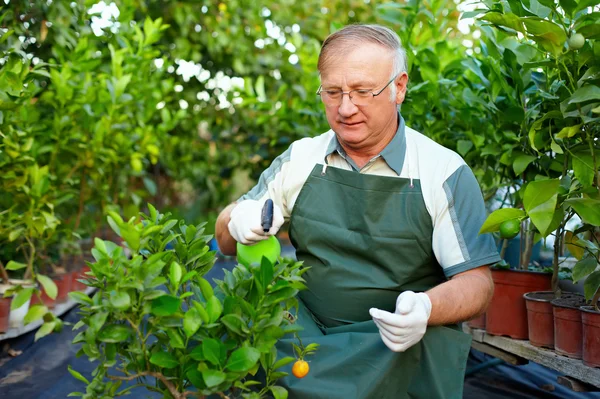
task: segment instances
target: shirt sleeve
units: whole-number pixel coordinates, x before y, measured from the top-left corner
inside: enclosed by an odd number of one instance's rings
[[[448,278],[465,271],[485,265],[497,263],[500,259],[494,239],[491,234],[478,234],[487,216],[481,191],[478,183],[472,171],[466,164],[462,164],[444,181],[436,196],[437,213],[434,222],[434,229],[432,241],[434,252],[438,261],[443,268],[445,274]]]
[[[241,196],[237,202],[248,199],[253,200],[264,200],[270,198],[282,211],[284,218],[289,218],[290,214],[285,194],[284,185],[286,175],[289,171],[292,145],[287,150],[276,158],[267,169],[263,171],[257,184],[247,193]]]

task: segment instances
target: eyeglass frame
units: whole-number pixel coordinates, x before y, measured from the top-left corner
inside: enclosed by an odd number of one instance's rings
[[[341,89],[335,92],[341,92],[341,95],[340,102],[337,106],[341,105],[343,101],[343,95],[348,94],[350,102],[351,101],[355,106],[359,106],[352,101],[352,98],[351,93],[355,91],[364,90],[368,91],[372,94],[373,98],[379,95],[401,74],[397,74],[380,90],[376,93],[374,93],[372,89],[356,89],[345,92]],[[322,84],[321,86],[320,84],[319,88],[316,93],[318,95],[322,98],[320,99],[323,100],[323,98],[320,94],[324,91],[335,91],[333,90],[323,90]]]

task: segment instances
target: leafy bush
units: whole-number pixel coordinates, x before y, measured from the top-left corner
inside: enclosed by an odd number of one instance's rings
[[[277,378],[287,374],[276,370],[296,359],[291,357],[277,359],[276,341],[285,335],[297,332],[302,328],[291,322],[290,310],[297,305],[296,293],[305,288],[301,275],[306,269],[300,262],[284,259],[273,265],[265,257],[260,265],[237,265],[232,272],[227,271],[215,290],[202,276],[212,267],[216,256],[207,246],[210,236],[203,235],[203,226],[186,225],[167,214],[160,214],[149,204],[150,214],[124,222],[114,211],[110,213],[109,222],[117,234],[125,240],[127,249],[97,238],[92,252],[96,261],[89,264],[91,270],[86,285],[98,288],[92,299],[82,293],[70,293],[71,297],[81,304],[81,320],[74,328],[86,327],[72,341],[83,345],[78,353],[98,362],[91,382],[74,370],[69,369],[75,377],[87,384],[86,392],[73,394],[86,398],[113,397],[125,394],[130,388],[119,391],[122,382],[134,380],[149,390],[161,392],[167,397],[184,398],[198,392],[203,395],[241,391],[244,397],[262,397],[270,392],[278,398],[286,398],[285,388],[275,385]],[[254,377],[260,368],[264,376],[262,389],[254,387],[262,383]]]

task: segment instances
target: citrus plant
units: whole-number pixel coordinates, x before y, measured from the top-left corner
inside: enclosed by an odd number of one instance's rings
[[[119,389],[124,381],[135,381],[149,390],[159,392],[170,398],[201,397],[213,394],[226,395],[233,392],[249,398],[261,398],[269,393],[276,398],[288,397],[285,388],[276,385],[277,378],[287,374],[277,369],[294,361],[293,357],[278,359],[275,343],[286,334],[297,332],[302,328],[290,321],[289,311],[297,305],[296,293],[305,288],[301,275],[306,270],[301,263],[282,258],[275,265],[264,257],[261,263],[248,266],[238,265],[213,287],[202,276],[214,265],[215,253],[206,246],[211,237],[205,235],[203,226],[188,225],[165,214],[161,214],[148,204],[149,214],[124,222],[118,214],[110,211],[108,219],[115,232],[124,239],[131,256],[127,257],[123,247],[97,238],[92,252],[96,261],[91,263],[86,284],[98,289],[92,298],[82,293],[70,293],[71,297],[81,304],[81,321],[73,328],[82,329],[72,342],[82,344],[79,353],[98,363],[91,381],[71,368],[71,374],[86,384],[86,391],[71,394],[87,398],[115,397],[126,394],[131,388]],[[260,369],[264,379],[254,377]]]
[[[481,233],[498,231],[504,226],[523,223],[522,236],[525,241],[525,251],[521,258],[521,268],[528,268],[533,242],[553,234],[555,238],[553,269],[553,288],[557,296],[561,294],[558,286],[559,256],[564,243],[571,249],[575,244],[582,249],[572,253],[588,266],[577,266],[579,277],[592,272],[586,283],[586,297],[597,302],[600,274],[592,274],[600,254],[597,232],[600,225],[600,177],[600,146],[597,139],[600,134],[600,48],[597,13],[591,11],[592,2],[517,1],[508,3],[483,1],[487,8],[480,17],[487,51],[502,61],[507,84],[499,84],[494,94],[499,98],[506,92],[515,104],[513,116],[519,127],[508,134],[513,138],[502,147],[504,151],[500,156],[503,179],[507,182],[506,193],[513,207],[499,209],[491,214],[481,229]],[[574,231],[567,231],[567,224],[576,215],[582,220],[582,226]]]

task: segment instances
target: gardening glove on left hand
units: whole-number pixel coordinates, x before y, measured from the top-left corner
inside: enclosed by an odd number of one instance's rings
[[[389,312],[375,308],[371,308],[369,312],[378,328],[383,342],[391,350],[395,352],[403,352],[421,340],[425,333],[430,315],[432,306],[428,295],[424,293],[415,293],[411,291],[405,291],[398,296],[396,303],[396,308],[394,313]]]

